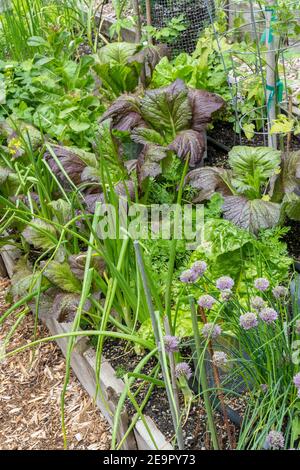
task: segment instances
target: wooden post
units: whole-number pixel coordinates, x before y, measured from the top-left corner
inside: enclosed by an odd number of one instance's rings
[[[136,16],[136,43],[140,43],[142,34],[141,33],[141,20],[139,4],[139,0],[132,0],[133,6],[134,15]]]
[[[275,43],[272,34],[271,25],[272,21],[272,17],[274,13],[274,0],[268,0],[268,5],[265,10],[266,26],[266,45],[267,49],[266,58],[266,96],[267,100],[266,107],[267,105],[268,128],[268,146],[277,149],[277,135],[271,135],[270,132],[273,122],[276,118],[276,97],[277,93],[276,84],[276,68],[275,47]]]
[[[151,8],[151,0],[146,0],[146,14],[147,26],[152,26]],[[152,44],[152,38],[150,34],[148,34],[148,40],[149,44]]]

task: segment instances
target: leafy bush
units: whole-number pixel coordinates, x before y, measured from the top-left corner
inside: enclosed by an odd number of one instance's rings
[[[133,141],[143,146],[137,160],[137,169],[139,181],[142,182],[149,177],[155,178],[167,171],[172,163],[171,151],[183,161],[189,157],[189,166],[193,168],[201,163],[205,149],[205,130],[214,113],[220,110],[224,105],[224,101],[216,95],[202,90],[189,89],[182,80],[177,80],[169,86],[147,91],[142,98],[132,95],[124,95],[117,99],[102,117],[101,122],[111,118],[112,130],[128,133]]]
[[[186,183],[199,191],[197,199],[198,202],[208,199],[216,192],[221,193],[224,198],[223,212],[226,219],[231,221],[240,227],[257,234],[260,229],[273,227],[279,223],[282,215],[287,214],[291,219],[300,220],[300,198],[298,194],[300,182],[300,152],[284,155],[281,160],[279,151],[265,147],[252,147],[236,146],[229,152],[229,159],[230,171],[222,168],[207,167],[191,171],[186,178]]]

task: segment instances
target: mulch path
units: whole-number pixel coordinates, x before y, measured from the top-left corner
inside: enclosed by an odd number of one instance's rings
[[[65,370],[65,359],[55,342],[47,342],[34,349],[29,349],[17,355],[8,358],[0,364],[0,450],[46,450],[63,449],[60,408],[60,397],[64,380]],[[93,401],[83,389],[76,377],[71,373],[66,399],[66,405],[65,417],[68,436],[68,449],[85,450],[109,450],[111,436],[109,426],[99,411],[94,405]],[[9,343],[9,350],[33,341],[34,323],[33,316],[28,314],[12,337]],[[0,317],[7,308],[5,298],[9,282],[0,278]],[[0,329],[0,346],[9,330],[16,319],[17,314],[8,319]],[[43,326],[38,325],[38,337],[45,337],[50,335]]]

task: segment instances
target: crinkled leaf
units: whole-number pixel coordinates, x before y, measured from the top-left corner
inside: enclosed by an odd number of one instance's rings
[[[59,199],[57,200],[49,202],[49,206],[53,209],[55,213],[55,217],[58,222],[64,225],[70,221],[72,217],[72,208],[69,202],[68,202],[63,199]]]
[[[224,218],[232,222],[239,227],[248,230],[253,233],[258,233],[261,229],[265,229],[273,227],[277,225],[280,219],[281,205],[261,199],[250,200],[241,196],[226,196],[224,200],[223,208]]]
[[[300,221],[300,196],[294,193],[286,193],[283,199],[283,206],[285,211],[289,218],[293,220]]]
[[[81,295],[74,293],[58,293],[54,298],[52,302],[52,310],[59,322],[62,323],[64,322],[69,323],[73,321],[76,315],[80,302]],[[83,308],[87,312],[91,307],[91,302],[87,299]]]
[[[199,190],[199,194],[196,199],[197,202],[200,202],[204,200],[210,199],[213,194],[217,192],[224,196],[227,196],[232,194],[229,186],[227,182],[230,180],[230,172],[224,169],[215,167],[204,167],[197,169],[193,170],[188,173],[185,179],[185,185],[189,185],[194,188]]]
[[[164,148],[157,146],[152,145],[148,145],[144,147],[144,148],[138,160],[137,167],[137,172],[139,181],[142,182],[145,178],[150,177],[154,178],[161,174],[162,170],[160,162],[166,157],[166,152]]]
[[[96,61],[94,67],[96,72],[102,81],[103,85],[117,96],[125,92],[133,91],[137,87],[140,73],[142,68],[142,64],[132,59],[133,55],[138,51],[139,45],[131,43],[122,42],[120,43],[111,43],[101,48],[97,55],[95,57]]]
[[[191,120],[191,106],[188,97],[188,89],[182,80],[177,80],[169,86],[147,91],[144,97],[141,101],[141,113],[144,119],[151,124],[153,128],[159,131],[163,130],[166,133],[172,136],[180,131],[188,128]]]
[[[189,166],[193,168],[194,167],[201,162],[204,154],[206,145],[206,141],[205,136],[203,132],[199,132],[192,130],[186,130],[180,132],[173,141],[168,147],[168,149],[173,151],[182,159],[186,159],[189,154]]]
[[[141,65],[137,63],[135,67],[127,65],[118,64],[114,65],[104,64],[99,64],[94,67],[98,75],[102,82],[102,84],[106,89],[110,90],[117,96],[121,95],[122,93],[134,91],[138,84],[140,72]]]
[[[85,167],[81,175],[81,181],[87,181],[100,183],[100,172],[99,168],[97,168],[88,166],[86,167]]]
[[[78,254],[69,256],[68,261],[69,264],[72,272],[79,280],[83,280],[84,276],[85,267],[86,261],[86,253],[80,253]],[[105,262],[99,255],[93,254],[91,261],[91,266],[94,267],[98,274],[102,275],[105,269]]]
[[[101,48],[98,52],[98,59],[100,63],[105,64],[127,64],[128,60],[137,52],[139,46],[137,44],[124,42],[117,42],[108,44]]]
[[[135,129],[131,135],[131,137],[134,142],[139,143],[145,145],[154,144],[162,146],[166,145],[165,144],[163,137],[159,132],[153,129],[141,127],[140,127],[136,129]]]
[[[140,108],[138,98],[132,95],[123,95],[116,99],[113,103],[108,109],[102,116],[99,123],[106,121],[108,119],[112,119],[112,128],[120,130],[130,130],[142,123],[142,119],[140,113]]]
[[[16,300],[28,294],[30,287],[35,286],[40,274],[37,270],[34,274],[27,260],[23,256],[15,265],[13,275],[11,279],[11,284],[10,291],[15,301]]]
[[[95,212],[96,203],[98,202],[105,203],[104,193],[96,193],[94,194],[90,194],[85,196],[84,199],[85,204],[88,211],[88,212],[93,213]]]
[[[275,192],[286,193],[291,193],[296,190],[300,188],[300,151],[295,152],[291,152],[287,154],[282,157],[282,170],[280,175],[277,180]]]
[[[10,155],[14,158],[18,158],[25,155],[27,149],[31,148],[35,150],[42,142],[42,136],[40,132],[35,127],[30,124],[20,121],[12,122],[8,119],[6,124],[3,128],[7,135],[7,142]]]
[[[34,219],[31,224],[27,226],[24,230],[22,234],[26,241],[31,244],[36,248],[48,249],[55,248],[57,243],[56,236],[56,231],[54,227],[50,224],[42,220],[38,219]]]
[[[44,272],[45,277],[52,283],[64,291],[68,292],[79,293],[81,292],[81,282],[76,277],[71,270],[70,265],[66,262],[60,263],[55,261],[51,261],[47,266]]]
[[[235,146],[229,153],[229,163],[235,175],[244,181],[248,176],[256,174],[262,180],[266,180],[274,174],[275,170],[279,168],[281,152],[269,147],[259,147]]]
[[[75,147],[65,147],[56,145],[52,147],[52,151],[56,156],[64,170],[74,184],[80,184],[81,180],[81,175],[86,166],[91,166],[96,167],[97,163],[96,158],[94,154]],[[67,179],[51,154],[48,150],[44,155],[44,156],[54,174],[57,175],[65,184],[67,181]]]
[[[194,89],[189,89],[188,97],[192,111],[192,123],[191,128],[197,131],[202,132],[211,121],[213,114],[223,108],[225,104],[225,102],[222,98],[215,94],[204,90]]]

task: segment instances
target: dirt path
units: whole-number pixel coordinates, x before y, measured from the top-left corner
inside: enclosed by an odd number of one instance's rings
[[[63,448],[60,413],[60,396],[64,379],[65,367],[65,360],[55,343],[45,343],[34,350],[29,350],[8,359],[0,364],[0,450],[26,450],[59,449]],[[82,388],[76,377],[71,374],[66,400],[66,423],[68,434],[68,448],[73,449],[105,450],[110,448],[110,433],[108,425],[98,410],[94,406],[91,399]],[[32,315],[28,315],[19,327],[11,340],[10,347],[13,349],[32,340],[33,336],[34,323]],[[0,317],[6,309],[5,298],[6,281],[0,280]],[[0,342],[14,322],[12,317],[0,330]],[[44,327],[38,326],[38,336],[47,336],[47,332]]]

